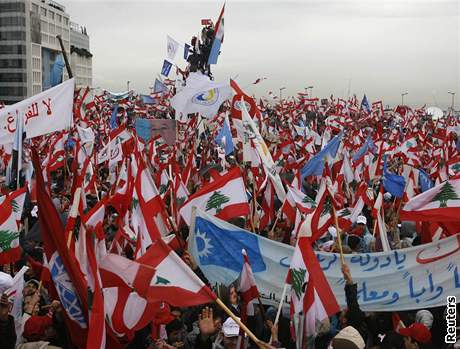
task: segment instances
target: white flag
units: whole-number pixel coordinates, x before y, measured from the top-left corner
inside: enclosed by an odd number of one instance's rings
[[[221,105],[225,100],[229,99],[232,94],[232,90],[229,84],[219,84],[210,80],[208,77],[200,73],[190,73],[188,78],[186,87],[175,95],[171,100],[171,105],[176,111],[176,119],[182,117],[186,117],[187,114],[195,113],[199,113],[208,118],[214,117],[217,113]]]
[[[16,119],[20,116],[22,116],[27,139],[68,128],[72,125],[72,116],[74,88],[74,80],[73,78],[56,86],[36,95],[15,104],[6,107],[0,110],[0,144],[13,143],[16,126]]]
[[[175,57],[179,48],[179,43],[169,36],[167,36],[167,58],[170,60],[174,60]]]

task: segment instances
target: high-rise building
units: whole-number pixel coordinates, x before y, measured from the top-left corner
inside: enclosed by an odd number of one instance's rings
[[[0,100],[8,104],[15,103],[23,99],[38,93],[51,87],[51,71],[56,58],[61,51],[57,35],[62,37],[63,44],[69,58],[71,65],[76,68],[72,71],[78,85],[87,85],[91,86],[92,80],[91,54],[89,50],[89,39],[85,28],[84,33],[80,31],[71,29],[70,17],[63,6],[53,0],[0,0]],[[65,70],[63,78],[67,79],[67,74]],[[83,57],[80,53],[84,52]]]

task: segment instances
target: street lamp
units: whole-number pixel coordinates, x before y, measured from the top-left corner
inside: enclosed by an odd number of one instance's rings
[[[405,106],[404,105],[404,96],[408,94],[408,92],[404,92],[406,93],[401,93],[401,102],[402,100],[401,105]]]
[[[130,82],[128,79],[127,84],[127,90],[129,93],[129,86]]]
[[[285,88],[286,90],[286,87],[283,87],[279,89],[280,93],[280,102],[282,99],[282,92]]]
[[[451,108],[452,115],[454,112],[454,104],[455,92],[452,92],[448,91],[448,95],[449,93],[452,97]]]

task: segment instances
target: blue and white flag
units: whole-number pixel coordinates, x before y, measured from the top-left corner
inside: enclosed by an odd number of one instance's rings
[[[228,122],[227,117],[224,121],[222,128],[214,139],[217,144],[221,147],[225,149],[225,155],[228,155],[234,151],[234,146],[231,131]]]
[[[184,45],[184,55],[183,53],[184,60],[187,60],[189,53],[189,51],[191,47],[192,46],[186,43]]]
[[[162,75],[166,77],[168,77],[169,74],[172,66],[172,63],[165,59],[163,65],[161,72]]]
[[[361,103],[361,108],[366,111],[366,112],[370,114],[371,112],[371,108],[368,101],[367,97],[364,93],[364,96]]]
[[[324,158],[328,156],[335,158],[337,152],[340,145],[342,138],[343,134],[342,132],[336,136],[318,153],[314,157],[309,160],[301,170],[301,179],[305,178],[305,177],[314,175],[318,176],[322,175],[324,168]]]
[[[158,79],[156,77],[153,89],[155,94],[157,93],[161,93],[169,91],[168,90],[168,89],[164,83]]]
[[[119,104],[115,104],[113,108],[110,120],[110,128],[113,129],[118,127],[117,122],[117,117]]]
[[[358,290],[358,301],[363,311],[390,311],[418,309],[445,305],[446,295],[460,296],[460,234],[436,242],[407,249],[376,253],[368,253],[345,255],[345,261],[349,266]],[[237,279],[243,267],[242,248],[247,251],[257,285],[263,298],[280,298],[294,251],[292,246],[267,239],[237,227],[197,209],[194,228],[189,233],[189,249],[199,266],[211,283],[222,283],[228,285]],[[341,309],[347,307],[344,290],[345,284],[341,270],[340,255],[335,253],[315,252],[322,269]]]
[[[222,42],[223,44],[224,36],[224,12],[225,4],[224,4],[216,24],[215,31],[215,38],[214,38],[208,60],[208,64],[217,64],[218,57],[220,53],[220,49]]]
[[[421,169],[419,169],[419,179],[418,177],[420,187],[422,192],[424,192],[434,187],[434,182],[432,181],[427,173]]]
[[[386,191],[387,191],[397,198],[402,198],[405,188],[405,180],[403,176],[397,175],[389,172],[387,166],[387,161],[386,156],[384,161],[383,176],[383,185]]]
[[[373,152],[373,154],[376,150],[377,149],[370,135],[369,135],[362,146],[360,148],[357,153],[354,154],[353,159],[352,157],[353,162],[355,162],[361,158],[363,156],[369,151]]]
[[[63,69],[65,65],[65,63],[63,59],[61,54],[58,54],[53,65],[51,72],[50,81],[51,83],[51,87],[57,86],[58,84],[62,83],[63,73]]]

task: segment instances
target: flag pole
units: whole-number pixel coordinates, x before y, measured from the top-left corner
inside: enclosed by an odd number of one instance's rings
[[[240,327],[251,339],[254,342],[260,347],[261,347],[259,343],[260,343],[259,339],[243,324],[239,318],[235,316],[231,310],[224,304],[220,298],[216,298],[216,303],[225,311],[227,315],[233,319]]]
[[[285,283],[283,289],[280,301],[275,319],[274,324],[276,326],[278,324],[282,309],[282,308],[287,291],[288,285],[289,284]],[[272,341],[272,336],[270,336],[270,344]]]
[[[334,222],[337,232],[337,237],[340,255],[341,264],[342,266],[345,264],[343,250],[341,238],[341,235],[338,223],[338,219],[336,211],[334,204],[332,204],[333,213],[334,217]]]

